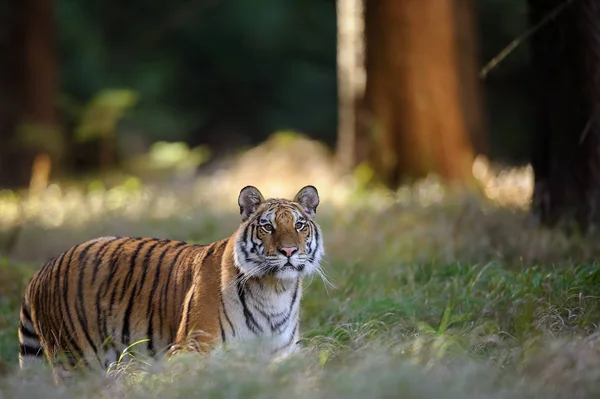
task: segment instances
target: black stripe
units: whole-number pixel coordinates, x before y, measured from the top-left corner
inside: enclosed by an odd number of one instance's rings
[[[246,259],[250,256],[246,248],[248,239],[248,230],[250,229],[251,223],[247,224],[243,230],[243,232],[241,242],[244,245],[240,245],[239,248],[244,256],[244,259]]]
[[[167,275],[167,279],[161,301],[161,307],[164,303],[164,313],[165,314],[161,313],[160,318],[161,324],[163,319],[168,321],[168,298],[171,297],[173,303],[175,303],[176,297],[169,295],[169,286],[173,278],[174,273],[173,270],[176,266],[179,266],[179,259],[185,250],[190,247],[186,243],[182,243],[185,244],[178,250],[173,259],[169,268],[169,272]],[[173,342],[175,338],[174,325],[175,323],[171,322],[169,325],[169,342]],[[162,330],[162,323],[160,329]]]
[[[19,327],[20,331],[23,336],[28,338],[37,339],[39,340],[39,338],[37,334],[21,323],[20,322]]]
[[[280,330],[282,326],[284,326],[290,319],[291,313],[288,313],[278,322],[274,324],[271,325],[271,329],[273,333],[274,332]]]
[[[280,330],[282,326],[284,326],[289,320],[292,314],[293,308],[296,302],[298,295],[300,281],[299,278],[296,282],[295,288],[292,297],[291,303],[290,303],[288,311],[284,318],[277,323],[273,325],[272,326],[272,331]]]
[[[62,296],[60,295],[59,278],[59,267],[64,258],[65,251],[62,254],[48,262],[52,268],[48,268],[46,273],[38,278],[35,284],[36,301],[34,303],[40,304],[46,311],[39,312],[54,316],[44,317],[45,325],[41,326],[38,322],[38,328],[52,332],[62,330],[62,319],[59,315],[63,312],[60,307]],[[32,330],[30,331],[35,335],[35,339],[40,339],[36,332],[30,315],[28,313],[26,316],[30,321]],[[24,306],[24,311],[29,312],[29,306]],[[51,333],[49,337],[58,340]],[[40,279],[43,282],[40,284]]]
[[[172,302],[168,305],[175,307],[172,309],[166,310],[167,313],[172,314],[178,310],[178,307],[181,307],[182,312],[183,312],[183,307],[185,303],[185,296],[188,291],[184,291],[182,296],[179,295],[179,288],[183,287],[182,280],[180,273],[186,263],[187,258],[188,257],[184,256],[181,261],[175,267],[173,271],[173,276],[174,282],[170,292],[164,294],[176,300]],[[184,314],[181,312],[182,318]],[[177,326],[175,332],[178,330]],[[182,301],[179,304],[178,301]]]
[[[167,316],[163,311],[163,309],[166,309],[166,305],[167,289],[169,284],[172,277],[172,270],[174,262],[172,262],[166,276],[167,282],[163,286],[161,293],[159,296],[159,306],[158,310],[159,324],[159,333],[163,338],[164,336],[163,324]],[[187,245],[187,242],[178,242],[176,245],[167,249],[168,252]],[[181,250],[174,256],[174,261],[176,261],[178,256]],[[169,342],[173,339],[169,336]]]
[[[130,294],[129,302],[123,316],[121,338],[123,343],[127,346],[130,344],[130,324],[131,312],[133,307],[134,301],[138,299],[137,296],[143,286],[147,273],[145,273],[145,269],[147,266],[150,259],[150,255],[152,251],[158,244],[156,241],[148,250],[145,255],[141,270],[142,276],[139,287],[135,283]],[[138,245],[131,259],[130,268],[131,276],[133,276],[133,271],[136,265],[136,260],[143,246],[147,243],[154,240],[148,240],[138,244]],[[123,300],[125,290],[123,291],[121,296]]]
[[[45,274],[50,267],[52,265],[53,265],[57,257],[53,257],[44,263],[40,269],[40,275],[45,275]]]
[[[152,309],[150,313],[148,326],[147,329],[146,335],[148,339],[148,343],[147,348],[149,356],[155,357],[155,352],[153,342],[153,325],[154,309]]]
[[[19,353],[24,356],[43,356],[43,351],[41,347],[37,348],[35,348],[29,345],[24,344],[20,344],[19,347]]]
[[[258,254],[256,248],[257,246],[254,240],[255,235],[256,237],[257,232],[257,228],[255,225],[251,225],[250,228],[250,242],[251,246],[250,249],[250,253]]]
[[[62,297],[60,294],[60,274],[62,267],[62,263],[64,259],[66,252],[63,252],[56,260],[54,266],[54,273],[53,277],[54,281],[54,290],[53,307],[59,311],[59,313],[63,313],[63,302]],[[62,325],[65,323],[57,320],[57,324]],[[60,327],[58,330],[62,330]]]
[[[136,261],[140,251],[145,244],[153,240],[154,239],[142,239],[138,244],[135,249],[131,257],[129,269],[125,278],[123,282],[121,293],[119,300],[121,302],[124,298],[128,288],[131,283],[136,266]]]
[[[91,282],[92,286],[95,283],[100,264],[101,264],[105,254],[108,250],[108,246],[113,243],[113,239],[109,240],[108,240],[97,250],[96,261],[94,265]]]
[[[312,228],[314,236],[313,242],[315,243],[315,247],[313,251],[311,251],[311,263],[314,262],[316,252],[318,251],[319,247],[319,243],[320,235],[317,227],[313,225]]]
[[[153,342],[154,325],[154,309],[151,310],[152,304],[152,300],[154,299],[158,285],[160,281],[160,274],[165,255],[172,248],[169,246],[170,242],[167,242],[162,251],[156,263],[156,271],[154,279],[151,290],[148,296],[148,301],[146,314],[150,314],[147,331],[146,334],[149,339],[148,344],[148,351],[152,357],[155,353]],[[162,331],[159,331],[159,334],[162,334]],[[159,317],[160,319],[160,312]]]
[[[262,315],[271,326],[273,330],[272,324],[272,320],[270,315],[268,314],[256,304],[254,303],[252,303],[252,307]]]
[[[121,342],[127,346],[130,344],[130,326],[129,326],[132,307],[133,305],[133,301],[136,296],[132,294],[130,300],[124,314],[122,324],[123,325],[121,333]],[[134,289],[135,291],[135,286]]]
[[[272,326],[272,322],[271,320],[272,316],[270,315],[260,306],[261,300],[256,298],[252,289],[248,289],[247,292],[249,296],[251,301],[247,301],[250,305],[255,310],[262,316],[265,318],[268,323]],[[262,290],[263,284],[259,280],[259,284]]]
[[[112,287],[111,300],[110,298],[109,311],[107,317],[111,317],[116,301],[116,297],[118,293],[117,286],[119,284],[115,283],[111,287],[110,282],[113,276],[117,274],[116,272],[112,271],[107,284],[107,290]],[[129,272],[133,272],[132,271],[131,263],[135,263],[135,258],[139,251],[141,246],[143,246],[146,241],[144,239],[136,238],[130,238],[128,242],[134,240],[138,242],[138,244],[132,256],[133,261],[134,262],[130,261],[130,268]],[[121,302],[123,298],[126,291],[126,287],[125,287],[127,276],[124,277],[123,280],[121,295]],[[112,265],[114,266],[121,266],[121,263],[117,264]],[[106,324],[106,319],[103,323]],[[123,259],[126,260],[127,256]],[[112,346],[114,349],[114,344]]]
[[[311,255],[313,253],[313,249],[310,244],[311,238],[314,233],[312,224],[310,223],[307,224],[308,228],[308,233],[305,241],[307,245],[307,255]]]
[[[243,308],[243,312],[245,319],[247,327],[254,333],[263,332],[262,328],[259,326],[254,317],[248,308],[245,297],[245,293],[244,288],[241,283],[241,281],[237,281],[237,288],[238,296]]]
[[[114,268],[117,264],[118,258],[121,253],[125,244],[130,241],[130,238],[124,237],[116,239],[121,241],[116,246],[110,255],[108,259],[107,267],[111,269],[108,275],[108,279],[105,277],[97,292],[95,304],[96,304],[96,322],[101,335],[101,342],[105,343],[108,337],[107,320],[107,316],[106,312],[103,312],[101,308],[101,298],[106,296],[111,285],[112,280],[117,273],[115,272]],[[115,293],[114,290],[109,303],[108,312],[110,314],[114,305]],[[109,346],[115,347],[111,339]]]
[[[218,248],[223,244],[221,243],[214,243],[205,253],[202,260],[201,265],[204,264],[204,261],[215,252],[217,248]]]
[[[258,227],[254,225],[252,229],[251,241],[252,245],[251,252],[255,254],[259,254],[259,250],[262,246],[262,242],[260,238],[258,236]],[[256,236],[257,241],[253,241]]]
[[[296,333],[298,329],[298,324],[297,322],[290,336],[290,338],[286,345],[287,346],[291,345],[294,339]]]
[[[118,274],[114,268],[119,265],[118,260],[119,257],[123,251],[123,247],[133,239],[126,237],[124,237],[111,254],[107,267],[109,267],[110,271],[108,274],[108,279],[103,282],[105,283],[101,286],[99,291],[102,291],[102,296],[105,296],[108,292],[110,287],[112,287],[112,281]],[[109,309],[112,309],[116,293],[116,286],[112,293],[111,300]]]
[[[223,309],[223,313],[227,322],[231,328],[233,337],[237,336],[236,335],[236,332],[226,310],[224,302],[222,295],[221,295],[220,299],[222,308]]]
[[[222,340],[222,343],[225,343],[226,341],[226,337],[225,332],[223,328],[221,317],[221,312],[219,312],[218,315],[219,326]]]
[[[272,354],[274,354],[286,348],[292,344],[296,333],[298,328],[298,323],[297,323],[294,328],[294,329],[291,334],[289,340],[283,345],[277,348],[272,351]]]
[[[300,279],[297,279],[295,286],[293,296],[292,294],[292,299],[290,305],[289,310],[290,314],[292,310],[294,305],[295,305],[298,294],[300,282]]]
[[[72,338],[75,332],[75,327],[69,305],[73,303],[72,302],[69,297],[69,270],[72,264],[73,256],[76,251],[83,243],[77,245],[72,248],[68,260],[64,264],[66,272],[62,273],[63,277],[63,284],[62,288],[63,292],[63,300],[65,305],[64,309],[64,313],[68,322],[71,331],[65,331],[65,335]],[[83,352],[75,340],[76,339],[68,339],[69,345],[77,355],[81,358],[85,357]]]
[[[51,298],[45,303],[58,314],[62,314],[62,297],[60,294],[60,269],[66,252],[64,252],[54,259],[52,266],[53,270],[48,270],[48,283],[45,288],[52,293]],[[52,331],[62,331],[62,325],[64,325],[63,318],[54,316],[56,317],[47,317],[46,320],[51,326]],[[53,338],[57,341],[58,341],[58,338]]]
[[[83,290],[83,285],[84,275],[87,268],[87,253],[97,242],[96,240],[85,247],[81,252],[79,256],[79,271],[78,286],[77,301],[74,306],[78,321],[81,325],[84,335],[87,340],[89,345],[97,356],[99,362],[101,362],[98,356],[98,349],[90,335],[87,320],[86,311],[84,307],[85,300]]]
[[[21,310],[23,311],[23,314],[26,320],[30,322],[32,322],[32,319],[27,305],[25,304],[27,303],[23,303]]]

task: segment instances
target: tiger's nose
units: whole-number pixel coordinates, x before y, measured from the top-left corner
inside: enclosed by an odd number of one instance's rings
[[[288,258],[298,251],[298,247],[281,247],[280,249],[279,247],[279,252],[288,257]]]

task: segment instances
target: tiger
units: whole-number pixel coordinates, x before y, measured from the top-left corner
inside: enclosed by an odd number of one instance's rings
[[[105,371],[120,358],[130,345],[137,343],[137,350],[151,357],[170,356],[189,343],[189,337],[195,333],[195,352],[207,353],[230,342],[241,342],[255,337],[261,340],[261,348],[273,355],[286,356],[298,350],[300,304],[304,278],[313,275],[324,276],[321,266],[324,249],[321,229],[314,219],[319,202],[319,193],[313,185],[302,187],[293,200],[278,198],[265,199],[255,186],[246,186],[240,191],[238,199],[241,222],[238,228],[230,237],[205,245],[173,240],[142,237],[100,237],[80,243],[46,262],[33,276],[27,286],[21,306],[18,331],[20,369],[47,360],[54,372],[70,374],[75,369],[99,369]]]

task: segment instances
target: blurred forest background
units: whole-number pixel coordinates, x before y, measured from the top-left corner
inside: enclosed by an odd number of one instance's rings
[[[571,44],[586,42],[586,30],[568,27],[592,1],[483,0],[427,1],[366,0],[363,8],[358,0],[214,0],[136,1],[10,0],[0,4],[0,188],[21,188],[33,185],[32,164],[43,185],[47,178],[74,178],[112,171],[139,172],[140,166],[181,157],[200,166],[260,143],[277,131],[295,131],[327,144],[347,172],[365,164],[377,179],[390,187],[433,172],[453,181],[469,181],[473,158],[480,154],[506,165],[523,165],[538,160],[544,167],[534,165],[537,180],[549,173],[544,151],[539,151],[550,139],[535,132],[548,129],[546,113],[575,102],[576,92],[563,96],[565,102],[543,107],[544,98],[556,96],[562,88],[541,86],[586,64],[584,47]],[[576,59],[569,67],[559,63],[560,58]],[[578,81],[567,78],[561,81],[579,88]],[[553,50],[544,49],[544,43],[553,43]],[[570,34],[573,41],[562,40]]]

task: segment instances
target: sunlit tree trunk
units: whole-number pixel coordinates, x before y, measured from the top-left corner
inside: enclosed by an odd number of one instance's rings
[[[0,187],[26,187],[32,180],[32,173],[39,173],[35,176],[36,186],[40,186],[40,182],[48,178],[48,151],[55,157],[60,156],[62,146],[55,107],[55,96],[56,84],[53,51],[54,47],[53,8],[52,0],[11,0],[8,7],[11,15],[4,29],[5,35],[0,45],[3,59],[6,63],[0,73],[2,88],[0,103],[0,115],[4,121],[0,124]]]
[[[535,137],[532,160],[535,176],[533,211],[545,225],[572,225],[573,221],[584,231],[600,222],[600,3],[596,0],[581,0],[569,2],[562,0],[529,0],[531,24],[536,24],[559,7],[561,11],[532,37],[532,52],[535,71],[538,112],[538,127]]]
[[[474,12],[472,1],[465,0],[407,1],[387,0],[365,0],[366,87],[360,115],[360,127],[357,137],[358,145],[368,146],[367,160],[381,181],[391,187],[396,187],[406,178],[415,178],[435,173],[448,180],[464,183],[471,181],[473,154],[469,129],[481,129],[481,123],[476,119],[468,120],[467,115],[471,112],[479,112],[478,107],[467,110],[468,106],[479,102],[476,76],[475,55],[466,50],[477,47],[467,40],[475,40],[473,19],[466,23],[459,17]]]
[[[357,149],[357,106],[364,93],[365,78],[364,61],[364,7],[363,0],[337,0],[337,66],[338,88],[338,129],[337,152],[339,164],[347,171],[356,165],[358,156]]]

